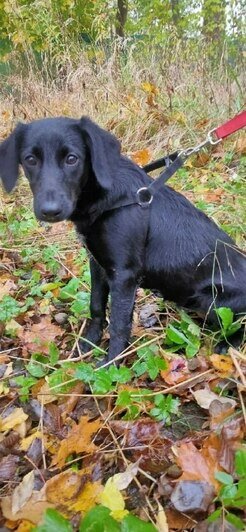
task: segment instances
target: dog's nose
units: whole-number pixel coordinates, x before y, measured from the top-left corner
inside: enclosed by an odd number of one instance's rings
[[[43,214],[44,218],[50,219],[54,218],[55,219],[59,217],[62,211],[62,210],[58,203],[57,203],[53,201],[46,201],[43,205],[41,210],[42,216]]]

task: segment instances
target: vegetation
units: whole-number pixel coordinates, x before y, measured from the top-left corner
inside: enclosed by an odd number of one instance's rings
[[[245,346],[230,350],[224,355],[215,354],[216,344],[230,335],[239,325],[229,308],[218,309],[222,329],[217,333],[205,329],[197,316],[189,315],[146,291],[138,290],[131,346],[123,353],[121,367],[94,367],[107,348],[107,330],[100,347],[93,346],[89,354],[80,353],[78,347],[89,312],[90,281],[86,251],[78,242],[72,225],[64,222],[52,226],[38,223],[33,215],[31,193],[22,177],[14,194],[8,196],[1,191],[0,238],[0,391],[0,478],[2,501],[1,526],[20,532],[82,531],[115,532],[193,530],[200,525],[206,530],[244,529],[246,498],[246,455],[244,439],[245,409],[243,398],[245,387]],[[86,114],[120,138],[124,152],[142,165],[166,153],[200,143],[213,127],[242,110],[244,102],[243,2],[208,0],[202,2],[125,0],[114,2],[75,0],[7,0],[0,1],[1,57],[0,136],[5,139],[17,121],[27,121],[44,116],[79,116]],[[245,229],[244,187],[246,143],[245,130],[229,139],[190,158],[170,183],[222,226],[242,248]]]

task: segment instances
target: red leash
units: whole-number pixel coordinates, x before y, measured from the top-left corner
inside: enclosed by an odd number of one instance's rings
[[[243,111],[243,112],[233,118],[222,125],[214,129],[213,132],[217,138],[218,140],[222,140],[224,138],[241,129],[246,126],[246,111]]]
[[[205,140],[194,147],[188,148],[179,152],[175,152],[150,163],[142,167],[147,173],[162,167],[172,167],[176,173],[177,169],[175,167],[174,162],[181,157],[185,158],[191,155],[191,154],[199,152],[201,148],[205,147],[207,144],[214,145],[220,142],[225,138],[246,126],[246,110],[237,115],[222,125],[209,131]],[[165,181],[170,178],[170,175],[166,177]]]

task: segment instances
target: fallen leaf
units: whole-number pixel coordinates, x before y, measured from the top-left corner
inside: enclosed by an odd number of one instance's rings
[[[16,528],[16,532],[31,532],[34,528],[34,526],[30,521],[26,520],[22,520],[17,529]]]
[[[183,531],[189,529],[194,529],[194,527],[196,523],[196,521],[189,517],[182,514],[171,508],[166,508],[166,511],[165,511],[169,528],[171,530]]]
[[[0,300],[5,296],[10,294],[17,289],[17,285],[10,279],[8,277],[6,281],[2,275],[0,278],[1,283],[0,286]]]
[[[229,404],[230,406],[235,408],[237,404],[235,400],[226,397],[220,396],[213,392],[208,388],[203,388],[195,391],[191,390],[192,395],[194,396],[196,400],[200,407],[205,409],[209,409],[211,404],[213,401],[217,401],[222,404]]]
[[[141,456],[141,468],[153,473],[164,472],[171,464],[171,447],[173,442],[170,438],[165,436],[163,429],[163,424],[152,420],[143,418],[134,422],[114,421],[110,422],[110,426],[118,435],[122,435],[124,438],[124,445],[132,449],[129,452],[131,459],[137,461]]]
[[[114,518],[118,520],[122,520],[129,512],[125,508],[125,504],[123,496],[120,491],[117,485],[117,479],[118,475],[109,478],[106,483],[104,488],[100,496],[100,501],[102,505],[110,509],[111,513],[110,515]]]
[[[149,162],[150,160],[151,154],[150,156],[150,152],[147,148],[145,149],[139,150],[135,152],[131,155],[132,160],[137,164],[141,166],[143,166]]]
[[[101,425],[100,420],[97,420],[89,422],[89,418],[87,416],[83,416],[80,420],[78,425],[74,425],[67,438],[62,441],[59,449],[57,455],[53,458],[52,465],[56,465],[60,468],[64,466],[67,457],[73,453],[78,454],[84,452],[91,453],[97,449],[96,445],[91,441],[91,436],[97,432]]]
[[[32,324],[28,330],[18,332],[18,336],[22,342],[23,348],[23,356],[27,355],[29,352],[34,353],[40,351],[44,354],[49,354],[49,344],[54,341],[57,336],[61,336],[64,332],[59,326],[52,323],[50,316],[46,315],[42,316],[40,322],[36,324]]]
[[[7,481],[11,481],[14,477],[17,471],[18,466],[20,459],[19,457],[15,455],[9,454],[8,456],[4,456],[0,461],[0,476],[1,482]]]
[[[232,361],[230,357],[228,355],[212,354],[209,359],[211,362],[213,366],[219,373],[221,377],[228,377],[232,375],[234,370],[234,366]]]
[[[85,513],[100,501],[100,494],[103,488],[99,481],[91,482],[92,477],[91,472],[91,468],[85,468],[78,472],[67,470],[55,476],[46,483],[46,496],[48,501],[60,511],[66,515],[69,516],[73,511]]]
[[[157,86],[150,82],[143,82],[142,84],[141,82],[141,87],[146,93],[150,93],[156,95],[159,93],[159,90]]]
[[[24,476],[22,481],[15,489],[12,495],[12,509],[13,515],[14,515],[20,511],[30,498],[32,494],[34,487],[34,471],[30,472]]]
[[[235,405],[233,405],[229,402],[228,401],[223,403],[217,400],[214,400],[210,405],[209,409],[210,419],[210,428],[211,430],[215,430],[222,429],[224,423],[227,418],[231,417],[235,410],[236,403]]]
[[[14,410],[5,418],[0,417],[0,432],[3,432],[8,431],[14,428],[15,428],[16,431],[17,429],[21,424],[27,420],[28,416],[29,415],[25,414],[22,408],[14,408]]]
[[[183,381],[187,379],[187,376],[191,374],[190,373],[188,369],[188,365],[187,360],[181,357],[175,357],[168,361],[168,369],[166,370],[161,370],[160,374],[163,379],[167,384],[172,385],[176,384]]]
[[[157,501],[158,511],[156,519],[156,523],[158,530],[158,532],[169,532],[169,529],[166,514],[164,510],[164,509],[159,502],[160,501]]]
[[[42,433],[38,430],[37,429],[34,433],[27,437],[22,439],[20,446],[20,449],[24,451],[27,451],[34,439],[35,440],[36,438],[40,438],[42,437]]]
[[[205,481],[217,488],[218,487],[218,483],[214,477],[215,472],[219,469],[218,460],[218,454],[221,447],[219,438],[217,435],[213,435],[214,437],[212,442],[208,437],[207,446],[205,449],[198,450],[192,442],[181,443],[177,448],[177,463],[183,471],[183,473],[179,480]]]

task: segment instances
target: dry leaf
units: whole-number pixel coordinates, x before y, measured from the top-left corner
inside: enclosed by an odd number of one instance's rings
[[[173,385],[183,381],[187,379],[187,378],[190,374],[188,367],[187,361],[183,358],[178,356],[173,358],[168,362],[168,369],[166,370],[161,370],[161,376],[166,383],[170,385]]]
[[[34,526],[30,521],[26,520],[22,520],[17,529],[16,528],[16,532],[31,532],[34,528]]]
[[[37,438],[42,438],[42,433],[38,430],[34,432],[34,433],[27,437],[22,439],[20,446],[20,449],[24,451],[27,451],[33,441]]]
[[[68,470],[55,476],[46,483],[46,494],[47,500],[59,510],[69,516],[73,510],[77,512],[86,512],[97,503],[99,503],[100,494],[103,488],[100,482],[91,482],[91,468],[86,468],[78,472]]]
[[[24,476],[22,481],[15,489],[12,495],[12,509],[13,515],[14,515],[20,511],[30,498],[32,494],[34,486],[34,471],[30,471],[27,475]]]
[[[147,93],[154,94],[152,95],[157,95],[159,92],[159,90],[157,86],[150,82],[144,82],[142,83],[141,84],[141,88]]]
[[[5,418],[0,418],[0,432],[3,432],[8,431],[14,428],[15,428],[16,431],[17,429],[21,424],[27,420],[28,416],[29,415],[25,414],[22,408],[14,408],[14,410]]]
[[[97,432],[101,425],[100,420],[97,420],[89,422],[87,416],[83,416],[80,420],[79,424],[74,426],[66,439],[62,440],[60,447],[57,454],[52,461],[52,465],[56,465],[60,468],[64,466],[66,459],[70,454],[74,453],[78,454],[84,452],[91,453],[97,449],[96,445],[91,441],[92,435]]]
[[[139,165],[142,166],[146,165],[150,160],[151,157],[150,152],[148,148],[144,148],[146,149],[139,150],[133,153],[131,157],[134,162]]]
[[[221,404],[226,403],[230,404],[231,406],[235,408],[237,404],[235,400],[225,397],[219,396],[213,392],[208,388],[203,388],[198,390],[194,391],[191,390],[191,392],[195,398],[200,407],[205,409],[209,409],[210,406],[213,401],[217,401],[221,403]]]
[[[22,332],[18,333],[18,337],[22,340],[23,348],[24,355],[30,352],[36,352],[40,351],[44,354],[49,354],[49,346],[50,342],[54,341],[57,336],[61,336],[63,334],[63,330],[59,326],[52,323],[50,316],[44,315],[46,316],[42,316],[40,322],[37,324],[34,323],[29,329]]]
[[[158,508],[158,513],[156,519],[156,523],[158,530],[158,532],[168,532],[169,530],[166,513],[165,513],[164,509],[159,502],[157,502]]]
[[[212,354],[209,359],[212,363],[213,367],[217,370],[218,370],[221,377],[228,377],[232,375],[234,370],[234,366],[232,361],[230,357],[228,355]]]

